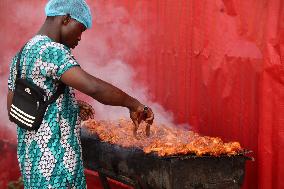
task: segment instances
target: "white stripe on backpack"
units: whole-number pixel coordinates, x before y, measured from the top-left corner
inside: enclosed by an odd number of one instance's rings
[[[32,127],[32,125],[28,123],[27,123],[19,118],[10,111],[10,115],[13,117],[27,126]]]
[[[28,114],[27,114],[12,104],[11,107],[13,108],[18,112],[27,117],[31,119],[35,119],[36,118],[32,116]]]

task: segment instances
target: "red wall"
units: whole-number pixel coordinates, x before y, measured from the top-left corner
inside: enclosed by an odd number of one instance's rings
[[[248,0],[244,1],[230,0],[180,0],[176,1],[170,0],[135,1],[127,0],[89,1],[96,16],[93,29],[89,31],[83,36],[82,43],[78,48],[75,53],[80,64],[84,66],[84,56],[99,56],[98,49],[94,45],[98,44],[101,32],[113,24],[123,28],[127,26],[135,27],[139,32],[140,45],[131,48],[131,41],[125,41],[122,33],[111,33],[106,39],[110,50],[109,56],[113,57],[123,44],[129,43],[129,52],[118,56],[134,67],[137,72],[136,80],[146,85],[152,98],[163,105],[166,109],[173,112],[177,123],[185,122],[191,125],[193,130],[205,135],[218,136],[226,140],[237,140],[246,148],[254,151],[255,161],[247,163],[247,169],[244,188],[248,189],[259,188],[284,188],[284,183],[279,176],[284,174],[284,167],[281,162],[284,158],[284,64],[283,60],[284,50],[284,2],[280,0]],[[0,16],[2,43],[0,50],[0,64],[4,71],[0,74],[5,75],[8,67],[8,60],[25,41],[35,33],[44,19],[43,10],[45,1],[29,1],[28,6],[25,2],[18,0],[11,3],[7,0],[0,2]],[[103,11],[110,9],[122,14],[121,20],[115,17],[115,24],[113,19],[112,11]],[[13,16],[14,11],[19,12],[20,16]]]

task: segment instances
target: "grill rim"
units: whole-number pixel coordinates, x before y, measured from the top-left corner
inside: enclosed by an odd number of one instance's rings
[[[243,157],[247,159],[245,160],[250,160],[254,161],[254,158],[247,155],[253,153],[253,151],[247,149],[243,149],[236,154],[232,155],[224,154],[222,154],[218,156],[214,156],[207,154],[205,154],[201,156],[197,156],[197,155],[193,153],[184,154],[180,154],[161,156],[157,156],[159,155],[155,152],[145,153],[143,150],[143,149],[136,147],[124,147],[120,145],[107,142],[108,141],[102,141],[97,134],[89,132],[87,128],[82,127],[81,130],[81,136],[84,136],[85,139],[97,140],[98,141],[101,143],[107,144],[109,145],[113,145],[114,148],[126,149],[130,151],[137,152],[141,152],[145,154],[147,156],[152,156],[159,159],[166,160],[177,160],[181,159],[181,160],[185,159],[198,158],[222,158],[231,157],[229,158],[236,157]]]

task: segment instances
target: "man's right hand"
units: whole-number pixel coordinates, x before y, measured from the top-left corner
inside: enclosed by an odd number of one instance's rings
[[[152,125],[154,118],[154,114],[150,108],[141,104],[135,109],[137,110],[130,110],[130,117],[132,120],[134,124],[133,134],[136,138],[137,136],[137,132],[139,125],[142,122],[140,121],[145,121],[147,123],[146,130],[146,136],[150,136],[150,126]]]

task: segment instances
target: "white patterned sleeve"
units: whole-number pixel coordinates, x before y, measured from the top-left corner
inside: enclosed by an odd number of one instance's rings
[[[77,62],[73,56],[70,51],[59,46],[51,46],[47,48],[41,53],[42,61],[47,64],[44,67],[44,72],[47,76],[51,77],[56,80],[59,80],[64,73],[71,68],[75,66],[80,66]]]

